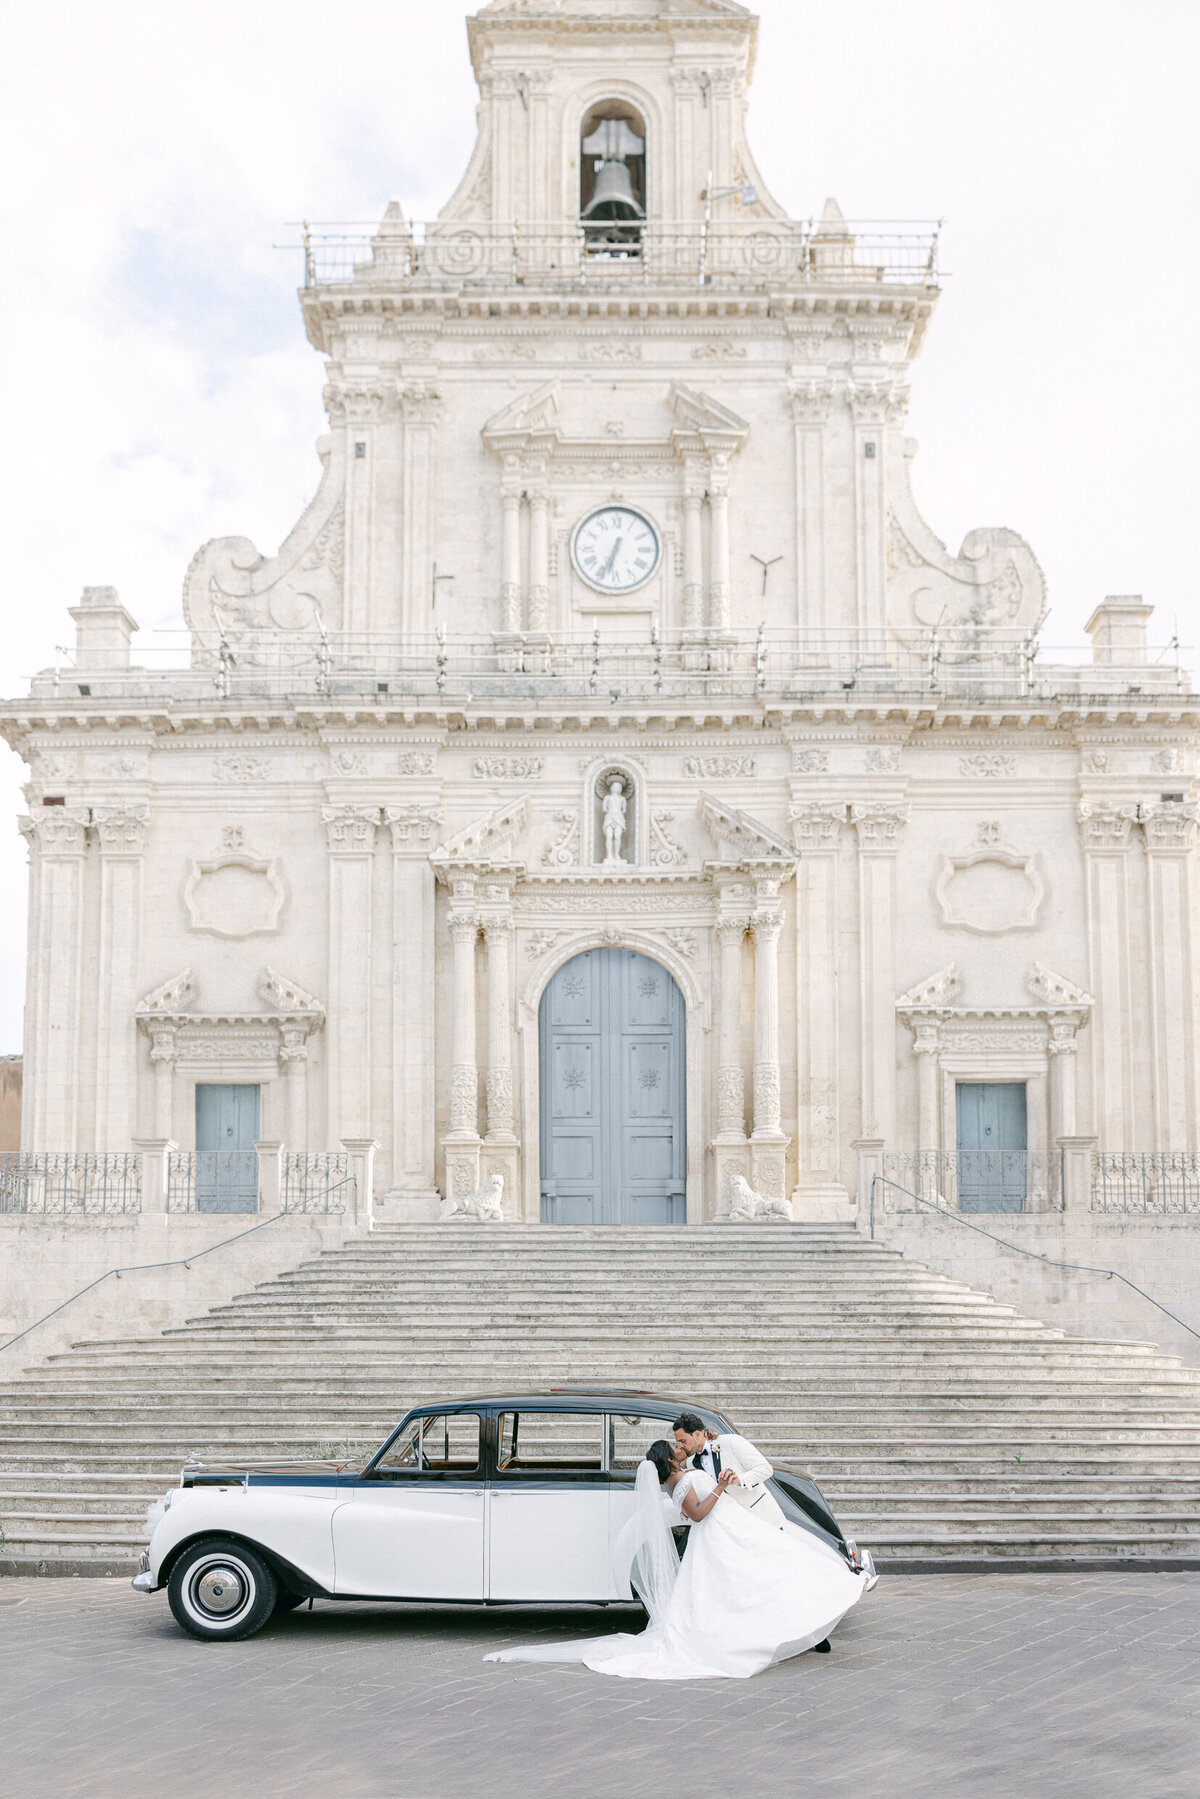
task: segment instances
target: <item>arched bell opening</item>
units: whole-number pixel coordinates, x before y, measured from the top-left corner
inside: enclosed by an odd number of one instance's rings
[[[643,223],[646,217],[646,127],[641,113],[627,101],[609,98],[590,106],[581,125],[580,181],[580,216],[590,254],[633,255],[640,249]]]
[[[547,1224],[682,1225],[686,1222],[686,1010],[683,994],[668,969],[637,950],[605,946],[580,953],[558,969],[543,992],[538,1013],[540,1113],[540,1216]]]

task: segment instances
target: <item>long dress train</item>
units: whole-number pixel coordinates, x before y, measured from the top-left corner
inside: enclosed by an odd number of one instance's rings
[[[503,1661],[579,1660],[595,1672],[618,1677],[667,1681],[710,1678],[748,1678],[774,1663],[801,1654],[829,1636],[867,1587],[869,1575],[854,1573],[834,1550],[793,1524],[778,1526],[760,1519],[724,1494],[704,1519],[691,1525],[688,1549],[668,1592],[648,1602],[651,1624],[641,1636],[625,1634],[497,1652],[485,1659]],[[676,1522],[689,1489],[702,1502],[716,1487],[709,1475],[690,1469],[677,1484],[672,1497]]]

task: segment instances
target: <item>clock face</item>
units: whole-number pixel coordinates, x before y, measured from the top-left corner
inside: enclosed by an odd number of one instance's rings
[[[582,520],[574,533],[572,555],[576,569],[587,583],[605,594],[624,594],[639,588],[657,570],[662,548],[657,532],[644,516],[626,507],[613,505],[595,512]]]

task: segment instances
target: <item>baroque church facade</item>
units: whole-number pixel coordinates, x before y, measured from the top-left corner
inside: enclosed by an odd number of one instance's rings
[[[493,0],[467,26],[480,97],[478,141],[460,186],[435,223],[417,227],[393,204],[368,242],[317,232],[307,237],[303,325],[323,364],[328,418],[317,494],[276,556],[239,537],[206,543],[185,576],[188,668],[142,668],[118,594],[93,587],[75,608],[76,660],[4,707],[4,733],[28,760],[31,894],[24,1143],[28,1150],[251,1149],[353,1153],[383,1217],[421,1222],[499,1174],[510,1220],[695,1224],[727,1215],[746,1190],[799,1219],[850,1218],[883,1159],[1012,1153],[998,1205],[1045,1210],[1063,1204],[1062,1159],[1085,1150],[1197,1149],[1194,703],[1179,672],[1146,652],[1148,609],[1129,597],[1096,606],[1091,662],[1053,667],[1037,647],[1047,594],[1034,552],[1011,529],[976,529],[953,555],[915,509],[905,418],[910,376],[939,299],[934,235],[857,232],[830,202],[817,223],[792,221],[772,199],[744,135],[758,22],[734,0]]]

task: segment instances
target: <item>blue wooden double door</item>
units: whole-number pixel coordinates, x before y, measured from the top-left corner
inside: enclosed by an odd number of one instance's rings
[[[195,1091],[196,1121],[195,1205],[198,1212],[256,1212],[258,1205],[258,1163],[254,1144],[259,1135],[260,1090],[257,1085],[198,1084]]]
[[[958,1208],[965,1212],[1022,1212],[1026,1204],[1028,1171],[1027,1136],[1027,1099],[1025,1083],[963,1083],[957,1085],[956,1095]]]
[[[552,1223],[670,1225],[686,1222],[685,1007],[679,988],[666,968],[633,951],[606,947],[581,954],[558,971],[544,993],[540,1007],[541,1216]]]

